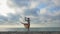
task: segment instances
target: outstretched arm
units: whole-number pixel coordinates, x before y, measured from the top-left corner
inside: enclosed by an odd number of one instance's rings
[[[27,24],[29,23],[25,23],[21,22],[21,24]]]

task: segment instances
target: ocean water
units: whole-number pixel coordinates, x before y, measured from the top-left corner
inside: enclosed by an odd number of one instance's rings
[[[60,27],[47,27],[41,28],[43,27],[39,28],[30,28],[30,31],[60,31]],[[0,30],[1,31],[29,31],[25,28],[6,28],[8,29]]]

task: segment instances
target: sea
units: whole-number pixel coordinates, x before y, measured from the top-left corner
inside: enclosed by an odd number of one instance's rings
[[[40,28],[30,28],[29,31],[60,31],[60,27],[42,27]],[[4,29],[0,29],[0,31],[24,31],[24,32],[29,30],[25,28],[6,28]]]

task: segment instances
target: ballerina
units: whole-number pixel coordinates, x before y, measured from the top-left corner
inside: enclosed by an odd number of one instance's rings
[[[23,23],[21,22],[25,27],[26,28],[29,30],[30,26],[30,18],[27,18],[27,20],[25,16],[25,22],[26,21],[29,23]]]

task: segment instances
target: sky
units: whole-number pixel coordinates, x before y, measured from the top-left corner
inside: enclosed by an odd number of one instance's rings
[[[60,1],[60,0],[0,0],[0,25],[21,25],[20,21],[21,22],[25,22],[24,19],[24,17],[29,17],[31,21],[29,22],[31,22],[30,25],[31,23],[33,27],[33,24],[37,24],[35,25],[34,26],[34,27],[37,26],[35,27],[40,26],[44,27],[42,26],[48,27],[46,26],[50,27],[54,26],[52,27],[60,27],[60,3],[59,5]]]

